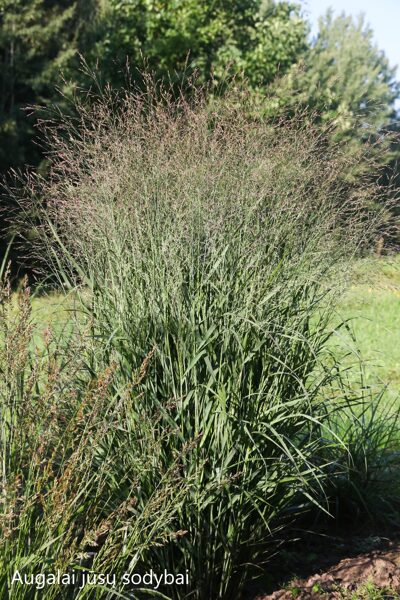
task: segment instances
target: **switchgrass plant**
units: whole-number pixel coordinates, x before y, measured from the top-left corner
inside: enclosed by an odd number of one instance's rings
[[[328,143],[329,131],[312,128],[304,114],[274,122],[258,119],[242,92],[231,91],[219,102],[194,86],[189,96],[175,95],[148,80],[146,89],[115,97],[111,92],[77,103],[75,118],[42,124],[50,146],[51,174],[48,180],[29,176],[20,203],[27,217],[34,217],[40,254],[62,285],[76,288],[90,322],[93,351],[85,356],[88,372],[98,372],[114,361],[114,384],[121,388],[136,380],[138,394],[127,410],[118,413],[117,433],[110,434],[114,445],[121,431],[132,432],[133,457],[143,463],[143,481],[137,482],[150,498],[158,486],[145,475],[154,460],[166,474],[180,455],[179,475],[190,484],[171,521],[164,519],[162,531],[183,532],[172,544],[149,546],[140,557],[141,568],[190,573],[190,584],[162,589],[166,597],[205,600],[239,598],[247,582],[257,575],[276,547],[277,535],[306,507],[322,498],[329,473],[326,445],[345,444],[329,427],[333,413],[355,399],[340,382],[340,368],[326,350],[332,306],[341,286],[343,267],[373,230],[367,208],[377,190],[366,178],[356,181],[340,176],[352,168],[340,147]],[[151,424],[156,452],[142,455],[141,436],[135,431],[142,422]],[[119,454],[123,468],[131,468],[132,452]],[[109,564],[125,562],[129,569],[129,559],[110,553]],[[99,500],[84,494],[88,512]],[[146,364],[146,377],[140,374],[140,365]],[[113,471],[104,463],[104,476]]]

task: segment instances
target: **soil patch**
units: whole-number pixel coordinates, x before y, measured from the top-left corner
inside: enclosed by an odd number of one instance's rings
[[[298,551],[288,555],[289,563],[283,583],[279,589],[269,593],[257,593],[252,599],[257,600],[302,600],[370,598],[395,598],[400,600],[400,539],[391,540],[377,536],[371,536],[366,538],[358,537],[349,539],[345,541],[335,538],[329,545],[325,542],[310,552],[310,547],[305,545],[303,554]],[[381,590],[381,595],[369,595],[365,590],[366,584],[369,588],[377,591]],[[363,588],[363,594],[359,596],[353,594]]]

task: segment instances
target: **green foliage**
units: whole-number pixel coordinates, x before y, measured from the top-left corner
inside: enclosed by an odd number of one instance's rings
[[[286,76],[277,81],[269,102],[269,112],[275,113],[291,111],[303,107],[314,122],[322,124],[328,122],[333,125],[329,143],[346,141],[346,153],[356,155],[365,144],[370,144],[375,160],[382,168],[378,175],[382,188],[378,204],[371,210],[378,210],[385,204],[388,210],[381,231],[388,246],[399,246],[398,194],[398,170],[399,140],[396,122],[395,100],[399,97],[400,86],[395,77],[395,68],[391,67],[384,53],[378,49],[373,40],[373,32],[361,16],[356,20],[343,14],[335,19],[331,10],[320,20],[318,34],[308,49],[291,68]],[[360,169],[370,169],[370,164],[359,163]],[[346,168],[343,177],[349,177]]]
[[[113,572],[118,582],[129,563],[134,570],[144,551],[152,545],[164,546],[175,537],[169,526],[191,484],[188,479],[183,480],[180,470],[181,460],[188,455],[175,454],[166,470],[159,459],[162,447],[174,433],[165,431],[162,438],[154,439],[153,424],[143,413],[139,422],[133,423],[131,407],[137,402],[136,384],[118,390],[114,383],[116,364],[111,364],[95,374],[88,371],[85,360],[90,354],[90,341],[84,336],[69,337],[58,345],[47,330],[42,349],[33,346],[34,325],[32,321],[30,291],[25,281],[18,296],[18,307],[14,306],[7,276],[0,286],[0,531],[0,593],[3,600],[70,600],[74,598],[111,598],[99,589],[95,597],[89,585],[80,591],[80,573],[84,568],[99,572]],[[78,579],[75,586],[51,585],[40,588],[10,583],[16,570],[26,577],[57,572],[58,568],[62,574],[74,572]],[[141,375],[145,376],[146,364],[142,364]],[[128,422],[135,426],[127,430]]]
[[[203,81],[209,80],[212,75],[218,79],[226,77],[227,69],[234,73],[244,72],[252,86],[264,86],[279,74],[283,73],[295,62],[306,47],[307,26],[299,14],[299,7],[291,2],[280,2],[253,0],[243,0],[234,3],[223,0],[215,2],[188,0],[161,2],[157,0],[107,0],[103,4],[103,12],[99,27],[99,40],[94,49],[94,54],[104,66],[104,76],[107,81],[123,82],[123,68],[128,58],[133,67],[141,66],[143,59],[158,77],[181,81],[195,69]]]
[[[340,369],[325,348],[330,335],[328,327],[340,260],[350,256],[365,231],[359,215],[360,198],[358,184],[369,199],[376,189],[365,178],[352,189],[341,184],[341,150],[328,147],[321,132],[302,119],[276,124],[250,118],[248,107],[239,104],[235,93],[210,107],[203,95],[193,88],[190,102],[151,85],[143,92],[127,92],[123,97],[101,96],[79,106],[80,128],[70,119],[47,131],[53,150],[52,180],[31,180],[25,192],[32,202],[48,199],[41,210],[40,251],[61,281],[77,284],[92,330],[94,351],[88,364],[94,373],[115,360],[115,383],[120,390],[137,380],[139,393],[123,416],[114,440],[129,431],[134,449],[140,442],[135,433],[141,421],[153,423],[153,437],[159,443],[157,462],[167,472],[177,455],[183,457],[178,473],[191,485],[166,530],[186,533],[169,545],[147,547],[142,558],[142,567],[191,573],[190,587],[163,590],[175,600],[190,595],[201,600],[237,598],[260,564],[276,549],[276,535],[298,514],[324,494],[327,460],[323,451],[341,441],[327,427],[329,416],[355,398],[338,379]],[[144,503],[151,498],[157,481],[144,478],[139,483]],[[131,455],[126,453],[122,467],[128,470]],[[146,362],[146,377],[137,369]]]
[[[367,582],[360,586],[354,591],[340,590],[343,600],[399,600],[400,597],[398,591],[392,588],[386,587],[382,588],[377,586],[371,582]]]
[[[399,516],[400,468],[400,458],[399,454],[400,438],[399,418],[400,414],[399,399],[390,402],[384,387],[377,393],[365,385],[360,387],[365,397],[357,408],[335,414],[330,427],[344,443],[343,447],[332,445],[329,456],[335,466],[329,486],[324,490],[329,498],[331,514],[335,517],[337,526],[369,522],[375,525],[396,524]]]
[[[87,42],[89,15],[93,15],[97,0],[0,0],[0,176],[6,175],[10,168],[17,169],[34,166],[45,172],[47,165],[43,155],[43,149],[38,142],[35,126],[40,118],[40,110],[32,115],[31,105],[44,107],[54,103],[62,110],[68,109],[62,94],[70,95],[70,86],[62,81],[62,73],[68,78],[78,65],[77,51],[82,49]],[[0,253],[6,248],[3,243],[4,227],[4,212],[8,212],[11,205],[10,199],[2,194],[0,200]],[[16,253],[13,248],[12,257],[16,259]]]
[[[338,136],[346,138],[356,144],[372,137],[390,125],[391,120],[395,117],[394,103],[399,94],[399,85],[395,79],[395,69],[390,66],[385,54],[376,47],[373,40],[373,31],[366,24],[361,16],[356,22],[351,17],[342,15],[334,19],[332,11],[328,11],[325,17],[320,19],[318,35],[304,57],[302,67],[296,66],[287,78],[286,102],[292,101],[301,104],[318,113],[321,120],[335,123]]]
[[[0,167],[2,171],[11,166],[19,166],[25,162],[38,163],[37,151],[32,148],[33,121],[28,119],[23,111],[31,103],[46,104],[55,94],[54,86],[60,83],[60,70],[65,69],[75,52],[76,33],[72,33],[75,23],[76,2],[69,1],[61,2],[47,2],[43,0],[0,0],[0,71],[1,75],[0,94]]]

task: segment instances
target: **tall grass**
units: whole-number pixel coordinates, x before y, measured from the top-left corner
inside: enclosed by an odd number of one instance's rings
[[[164,440],[153,438],[152,424],[145,413],[135,426],[134,443],[131,430],[125,429],[131,415],[131,405],[137,398],[134,384],[119,392],[114,385],[115,364],[110,364],[94,376],[89,376],[81,358],[87,351],[81,338],[71,339],[68,351],[55,345],[48,331],[43,349],[33,349],[30,291],[26,284],[21,288],[16,311],[11,295],[11,286],[7,283],[0,285],[0,457],[0,596],[5,600],[65,598],[105,597],[108,593],[90,586],[82,586],[82,571],[112,572],[119,581],[128,563],[133,570],[146,547],[167,544],[176,534],[170,525],[189,482],[178,473],[182,454],[176,454],[166,470],[157,458],[163,441],[175,434],[164,432]],[[54,584],[44,587],[40,582],[40,575],[58,572],[75,576],[75,585]],[[37,584],[24,585],[15,577],[18,572],[23,578],[38,577]],[[150,490],[141,491],[147,485]]]
[[[343,442],[343,446],[332,444],[328,451],[333,466],[332,475],[324,491],[329,498],[330,513],[336,520],[335,525],[340,529],[346,527],[377,526],[381,528],[389,528],[396,527],[399,518],[400,466],[400,432],[399,423],[400,409],[398,399],[390,400],[384,386],[377,391],[367,387],[359,391],[363,396],[357,406],[336,412],[330,427]]]
[[[121,465],[109,465],[99,450],[93,450],[106,479],[133,467],[145,508],[160,485],[156,475],[147,476],[151,464],[156,463],[160,478],[181,457],[177,473],[188,485],[182,498],[179,485],[170,487],[177,493],[176,509],[171,518],[158,517],[172,541],[166,545],[148,544],[135,564],[128,552],[117,558],[111,554],[108,566],[190,573],[190,585],[162,589],[168,598],[236,599],[275,549],[277,534],[300,512],[323,496],[330,458],[324,459],[327,444],[344,444],[330,426],[332,414],[348,404],[350,396],[340,381],[340,369],[326,349],[332,305],[341,286],[343,266],[372,231],[367,208],[376,191],[366,178],[356,182],[341,176],[351,168],[340,148],[329,143],[329,132],[311,127],[304,115],[274,123],[256,118],[242,95],[233,92],[221,103],[193,88],[190,101],[149,83],[144,92],[131,91],[117,99],[110,93],[77,106],[78,118],[43,124],[51,148],[52,172],[48,181],[32,177],[24,187],[26,215],[35,215],[40,253],[61,283],[81,290],[82,306],[90,321],[93,350],[85,353],[85,368],[94,374],[114,363],[113,383],[120,390],[136,381],[137,393],[127,410],[115,409],[117,424],[110,425],[110,446],[119,448],[119,436],[129,431],[129,451],[118,454]],[[150,423],[155,453],[143,451],[141,423]],[[83,492],[89,514],[99,500]],[[101,448],[101,439],[92,447]]]

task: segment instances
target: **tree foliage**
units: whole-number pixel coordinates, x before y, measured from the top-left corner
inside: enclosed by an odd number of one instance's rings
[[[286,71],[306,48],[307,25],[300,16],[298,6],[287,1],[277,3],[272,0],[240,0],[234,3],[224,0],[171,0],[167,2],[151,0],[0,0],[0,171],[5,172],[10,166],[17,167],[27,163],[38,164],[41,158],[40,151],[32,144],[34,119],[30,120],[24,112],[25,106],[33,104],[48,104],[53,101],[60,101],[54,89],[61,85],[60,72],[73,82],[83,82],[78,67],[78,53],[82,54],[91,66],[96,65],[104,81],[119,86],[124,85],[127,59],[133,76],[137,69],[146,64],[161,78],[170,78],[180,81],[194,70],[204,82],[212,75],[220,80],[228,73],[244,72],[253,86],[264,86],[279,74]]]
[[[361,15],[357,20],[343,14],[335,18],[330,10],[319,20],[319,32],[314,42],[302,58],[301,64],[292,69],[285,81],[283,88],[285,94],[284,103],[292,103],[301,104],[318,114],[322,121],[336,122],[338,135],[354,138],[355,143],[387,127],[396,116],[394,104],[400,90],[399,84],[395,79],[396,68],[391,67],[385,54],[375,45],[372,30]]]
[[[75,55],[78,32],[76,28],[77,2],[69,0],[60,1],[50,0],[1,0],[0,7],[0,167],[2,171],[11,166],[18,166],[26,162],[37,163],[39,159],[38,151],[31,144],[33,122],[23,113],[26,106],[33,103],[46,104],[54,95],[54,89],[60,80],[60,73],[71,61]]]
[[[26,108],[30,106],[47,106],[55,101],[62,110],[63,103],[60,90],[64,93],[68,92],[61,76],[63,72],[68,79],[78,63],[77,52],[83,50],[87,37],[87,23],[97,0],[0,0],[0,175],[7,173],[10,168],[18,169],[28,165],[36,167],[44,164],[42,150],[36,142],[35,125],[38,119],[38,114],[30,115]],[[0,257],[5,245],[1,238],[4,231],[4,218],[9,210],[11,201],[3,193],[0,199]]]
[[[208,80],[212,74],[217,79],[225,78],[228,68],[232,73],[244,72],[252,85],[265,85],[280,73],[284,73],[307,47],[307,25],[300,15],[298,6],[292,2],[285,1],[277,3],[271,0],[241,0],[233,3],[228,0],[173,0],[166,2],[159,0],[107,0],[103,3],[98,29],[98,39],[93,50],[103,67],[107,81],[116,81],[124,69],[127,57],[134,66],[140,64],[144,58],[147,64],[160,77],[170,77],[178,82],[195,69],[202,80]]]

